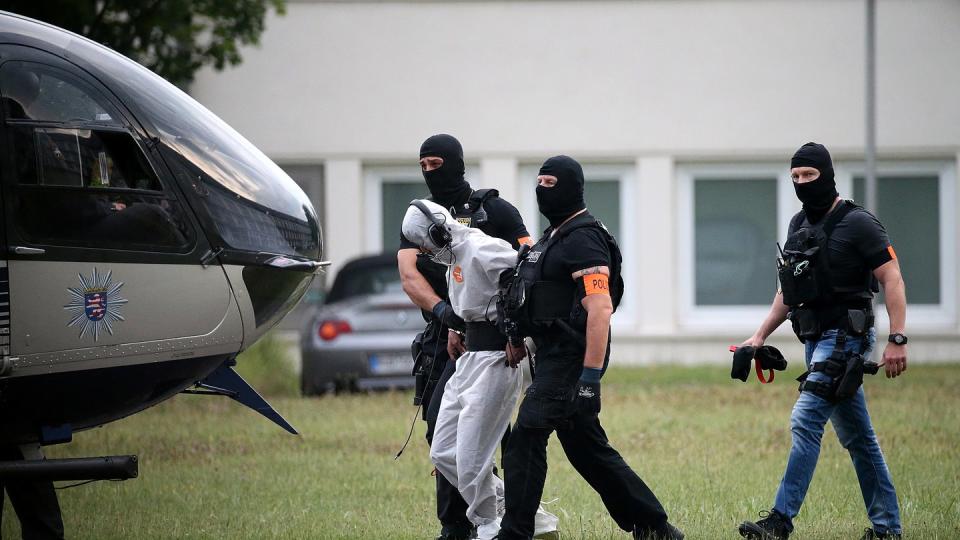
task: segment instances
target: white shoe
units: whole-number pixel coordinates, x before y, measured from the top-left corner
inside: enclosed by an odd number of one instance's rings
[[[501,520],[498,518],[488,523],[478,526],[476,530],[476,540],[491,540],[499,534]]]
[[[545,510],[541,504],[538,509],[535,515],[535,525],[534,538],[548,540],[559,540],[559,534],[557,530],[558,522],[559,521],[557,516]]]

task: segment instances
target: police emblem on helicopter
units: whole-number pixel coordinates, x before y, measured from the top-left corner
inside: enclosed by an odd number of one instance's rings
[[[100,274],[95,267],[91,276],[87,278],[78,273],[80,287],[69,287],[68,291],[71,296],[71,301],[63,308],[72,315],[72,319],[67,323],[67,327],[80,326],[79,339],[83,339],[87,334],[91,334],[95,343],[103,329],[113,336],[113,323],[125,320],[118,309],[129,301],[119,295],[119,291],[125,283],[121,282],[112,283],[112,271],[108,271],[106,275]]]

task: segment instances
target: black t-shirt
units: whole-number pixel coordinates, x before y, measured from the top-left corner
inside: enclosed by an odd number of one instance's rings
[[[596,266],[604,266],[611,267],[611,253],[603,232],[592,226],[584,226],[576,229],[553,243],[546,249],[541,264],[541,278],[545,281],[567,282],[576,289],[571,315],[573,320],[585,320],[585,314],[581,302],[585,295],[584,287],[574,281],[571,275],[575,272]],[[545,369],[561,371],[558,378],[564,380],[574,377],[578,378],[581,370],[585,346],[562,328],[553,327],[542,334],[534,337],[537,347],[537,357],[544,360],[544,364],[538,364],[538,378]],[[538,245],[547,245],[549,233],[545,233]],[[574,219],[595,219],[586,212]],[[560,360],[563,366],[542,367]],[[610,357],[609,340],[604,364]],[[539,246],[535,246],[532,251],[536,251]],[[579,331],[585,330],[580,326]]]
[[[852,210],[837,223],[829,238],[827,246],[831,280],[834,287],[854,287],[867,284],[866,275],[893,258],[893,250],[888,236],[884,228],[877,218],[863,208],[857,207]],[[811,226],[804,213],[800,212],[791,219],[788,236],[799,229],[822,224],[820,222]],[[827,215],[820,220],[829,219]],[[851,204],[846,201],[839,204]]]

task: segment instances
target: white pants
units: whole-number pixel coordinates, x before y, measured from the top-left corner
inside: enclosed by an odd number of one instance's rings
[[[431,448],[431,459],[441,474],[458,489],[468,506],[466,516],[477,527],[497,520],[497,495],[503,496],[503,481],[493,474],[493,457],[505,431],[518,398],[522,382],[521,370],[505,366],[505,351],[468,351],[456,360],[456,370],[445,386]]]

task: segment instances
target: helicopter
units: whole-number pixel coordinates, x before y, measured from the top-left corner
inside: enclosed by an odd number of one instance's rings
[[[322,267],[323,238],[316,211],[301,188],[262,152],[198,102],[148,69],[98,43],[48,24],[0,10],[0,371],[0,444],[30,447],[69,442],[75,433],[132,415],[182,392],[226,396],[253,408],[294,435],[298,432],[235,372],[236,356],[259,339],[296,305]],[[58,459],[0,463],[0,476],[62,480],[104,477],[136,475],[135,460],[122,463],[125,473],[106,467],[104,459],[91,458],[57,466]]]

